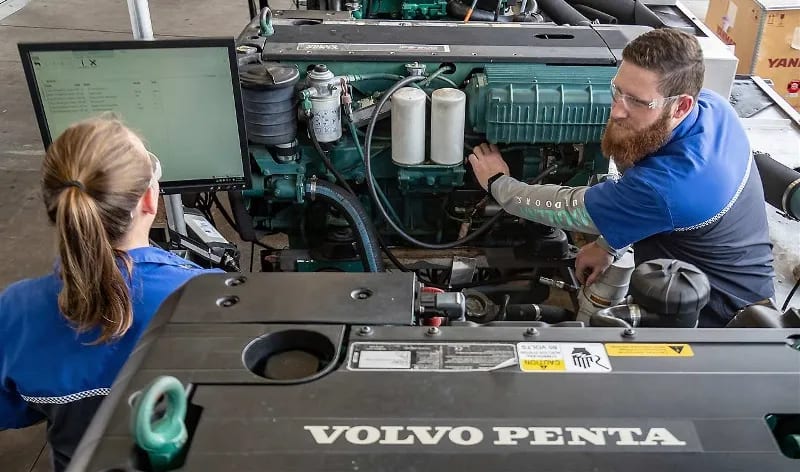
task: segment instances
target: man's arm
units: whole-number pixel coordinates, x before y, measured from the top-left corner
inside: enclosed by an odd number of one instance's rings
[[[484,143],[474,148],[469,160],[479,184],[493,195],[506,211],[517,216],[550,226],[591,234],[600,234],[600,232],[586,209],[584,196],[588,187],[571,187],[552,185],[531,185],[520,182],[508,176],[509,170],[496,145]],[[627,248],[612,248],[601,234],[596,243],[614,257],[619,257]]]
[[[600,234],[584,206],[584,195],[587,187],[569,187],[554,185],[530,185],[519,181],[509,176],[509,170],[496,145],[484,143],[475,147],[469,159],[479,184],[493,195],[496,201],[509,213],[539,223],[568,230],[594,234]]]
[[[509,213],[538,223],[571,231],[577,231],[590,234],[601,234],[587,212],[583,197],[588,187],[570,187],[554,185],[529,185],[508,176],[503,176],[494,181],[491,188],[492,195],[503,208]]]

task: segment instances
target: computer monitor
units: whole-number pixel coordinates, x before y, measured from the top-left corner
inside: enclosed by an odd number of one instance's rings
[[[45,148],[69,126],[78,121],[111,112],[143,137],[146,145],[161,161],[163,174],[160,184],[162,193],[195,192],[250,188],[250,168],[234,41],[231,37],[175,40],[48,43],[25,43],[18,46]]]

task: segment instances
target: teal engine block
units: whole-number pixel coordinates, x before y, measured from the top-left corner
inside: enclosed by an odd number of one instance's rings
[[[366,244],[353,218],[365,220],[389,260],[414,268],[448,268],[453,255],[465,255],[493,268],[568,265],[576,252],[565,232],[507,215],[477,183],[465,160],[474,146],[484,142],[497,144],[517,180],[566,185],[586,185],[593,175],[606,173],[609,164],[600,151],[600,143],[611,106],[610,83],[618,67],[620,46],[642,31],[618,29],[605,36],[593,29],[575,28],[564,36],[562,27],[527,25],[501,30],[484,25],[442,27],[428,26],[389,26],[375,22],[302,23],[274,20],[274,33],[266,36],[256,20],[239,36],[240,66],[252,170],[252,188],[244,192],[242,206],[258,236],[280,232],[288,235],[288,249],[271,258],[269,270],[370,270],[358,253]],[[313,190],[323,183],[334,186],[362,215],[355,217],[327,199],[316,198]],[[491,32],[496,44],[469,45],[477,39],[486,40]],[[392,90],[399,81],[416,76],[408,86]],[[457,98],[445,103],[437,100],[447,94]],[[572,46],[578,54],[558,55]],[[370,167],[364,165],[369,143]]]

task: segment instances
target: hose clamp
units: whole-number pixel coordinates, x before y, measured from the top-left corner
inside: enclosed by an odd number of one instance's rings
[[[788,185],[782,196],[782,202],[781,200],[782,209],[785,213],[793,219],[797,219],[797,215],[793,215],[789,210],[789,198],[793,193],[796,187],[800,186],[800,177]]]
[[[312,175],[308,181],[308,188],[307,192],[306,192],[309,198],[313,201],[315,200],[316,191],[317,183],[317,179],[316,175]]]

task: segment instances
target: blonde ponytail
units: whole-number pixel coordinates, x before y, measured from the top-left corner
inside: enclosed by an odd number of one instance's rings
[[[122,336],[132,325],[132,304],[126,278],[130,276],[130,262],[126,254],[114,248],[128,232],[131,222],[131,215],[143,193],[148,188],[153,170],[147,153],[136,144],[130,131],[117,120],[98,119],[79,123],[69,128],[48,148],[43,164],[42,190],[50,221],[55,223],[60,261],[60,276],[64,285],[57,300],[61,312],[80,332],[99,328],[98,343]]]

